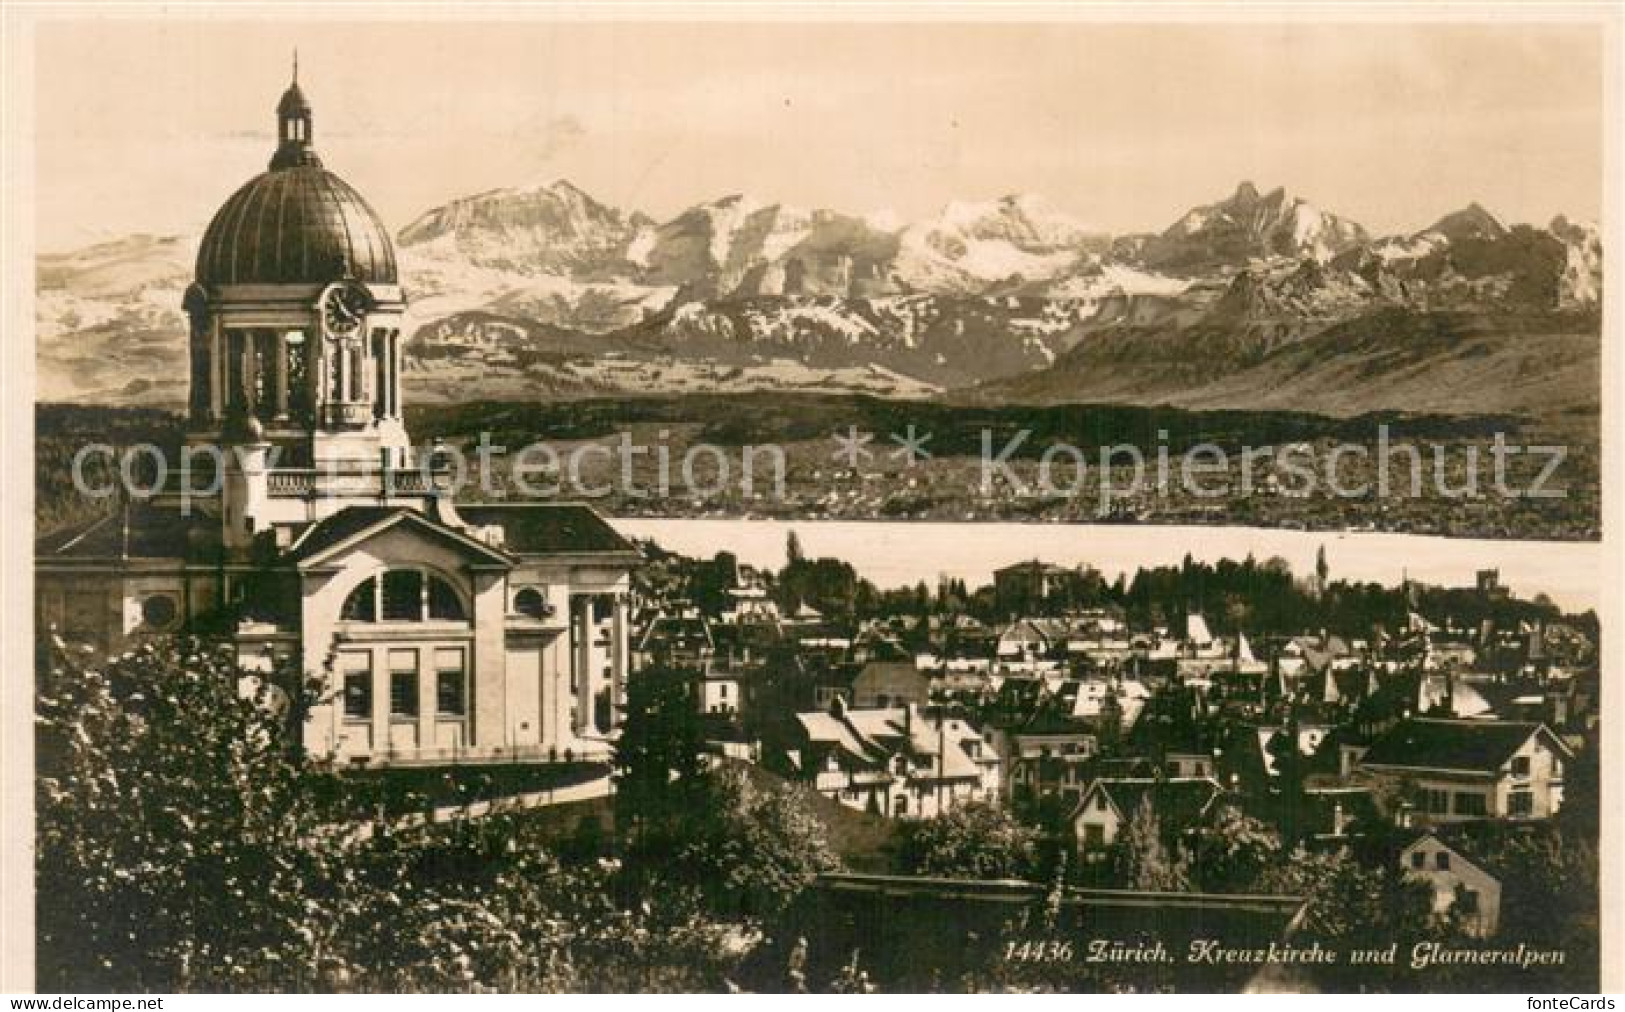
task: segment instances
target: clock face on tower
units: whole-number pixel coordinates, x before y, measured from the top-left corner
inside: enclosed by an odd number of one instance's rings
[[[325,329],[329,336],[346,336],[354,333],[358,330],[367,311],[369,299],[366,292],[357,285],[338,285],[328,291],[322,302],[321,313]]]

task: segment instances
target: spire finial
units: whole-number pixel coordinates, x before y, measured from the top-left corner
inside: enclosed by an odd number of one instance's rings
[[[298,84],[298,69],[299,67],[297,46],[294,46],[292,56],[292,83]]]

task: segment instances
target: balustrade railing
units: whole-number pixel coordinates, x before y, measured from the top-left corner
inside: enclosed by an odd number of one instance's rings
[[[327,494],[371,488],[381,489],[389,494],[421,494],[437,489],[450,489],[450,475],[443,473],[425,473],[419,469],[283,468],[267,472],[267,491],[273,497],[288,497]]]

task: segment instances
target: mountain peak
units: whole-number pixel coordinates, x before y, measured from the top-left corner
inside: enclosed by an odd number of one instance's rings
[[[1465,208],[1444,216],[1425,231],[1440,233],[1453,241],[1465,239],[1494,239],[1506,234],[1509,230],[1501,219],[1474,200]]]
[[[746,192],[736,192],[721,196],[695,206],[704,208],[752,211],[766,207],[777,206],[776,202],[768,201]]]
[[[629,246],[646,219],[603,204],[565,178],[536,179],[521,186],[491,190],[458,199],[425,212],[401,230],[397,238],[402,247],[435,244],[442,254],[454,254],[477,266],[533,275],[614,270],[627,259]]]
[[[915,237],[936,236],[930,241],[946,249],[956,250],[967,243],[999,243],[1032,254],[1047,255],[1070,250],[1087,241],[1091,233],[1081,222],[1056,208],[1044,197],[1029,193],[1009,193],[992,200],[980,201],[955,200],[947,204],[935,219],[913,225],[909,230]],[[1034,265],[1027,265],[1027,270],[1016,273],[1029,274]]]
[[[591,196],[585,191],[566,178],[561,177],[554,180],[545,188],[556,194],[588,198]]]
[[[1244,268],[1251,260],[1284,257],[1323,260],[1366,241],[1367,235],[1360,225],[1323,211],[1304,200],[1292,198],[1282,186],[1261,195],[1251,180],[1240,183],[1232,195],[1215,203],[1192,208],[1165,231],[1149,240],[1142,253],[1147,267],[1184,274]]]

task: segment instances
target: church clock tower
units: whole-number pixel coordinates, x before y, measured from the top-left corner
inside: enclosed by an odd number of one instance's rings
[[[189,440],[217,445],[227,454],[222,506],[227,544],[244,542],[271,523],[315,519],[358,500],[380,502],[388,474],[410,467],[410,442],[403,423],[400,374],[402,318],[405,308],[392,241],[379,217],[357,191],[324,166],[313,145],[313,109],[298,83],[296,62],[293,79],[277,106],[278,145],[267,170],[237,190],[215,214],[200,243],[195,275],[184,304],[190,320],[191,386]],[[308,504],[308,516],[288,516],[292,504],[270,504],[274,498],[292,498]]]

